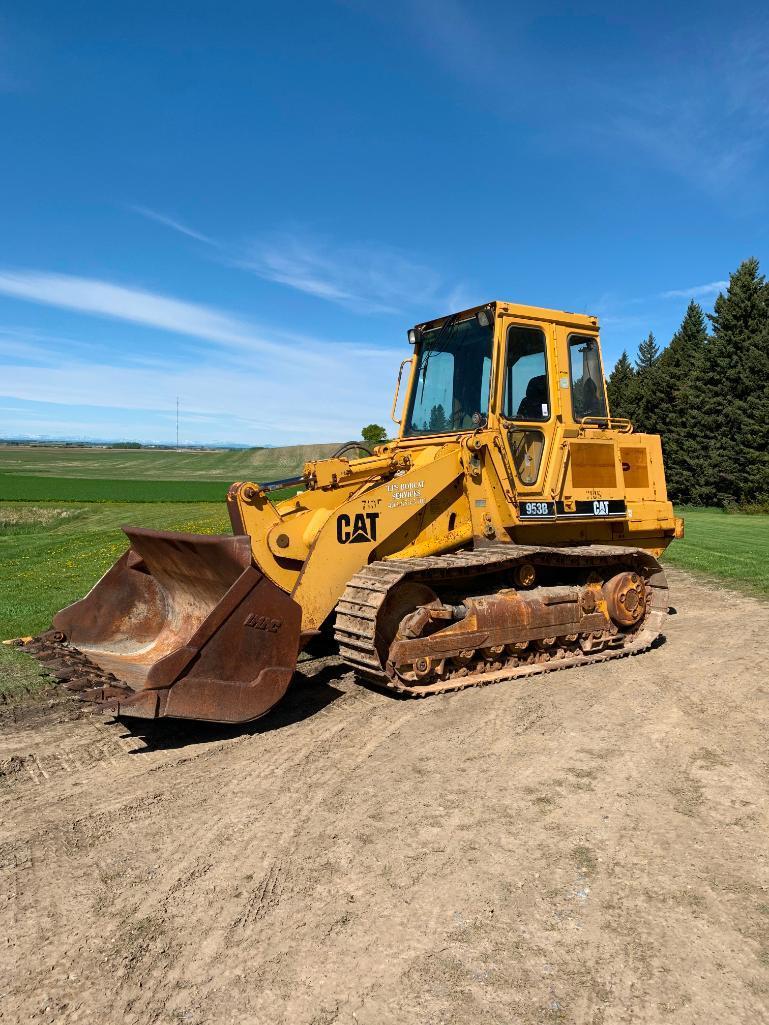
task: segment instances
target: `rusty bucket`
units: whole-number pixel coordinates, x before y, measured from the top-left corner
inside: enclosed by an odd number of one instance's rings
[[[248,536],[209,536],[122,527],[132,545],[84,598],[56,613],[48,638],[54,638],[65,662],[86,676],[95,670],[102,694],[118,714],[150,718],[166,716],[232,723],[254,720],[267,712],[285,694],[297,661],[302,609],[254,565]],[[86,692],[84,696],[98,697],[98,693]]]

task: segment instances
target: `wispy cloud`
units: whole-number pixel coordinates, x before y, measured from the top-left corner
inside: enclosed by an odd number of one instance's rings
[[[164,355],[132,348],[127,350],[122,347],[105,344],[104,337],[97,341],[85,341],[67,336],[47,334],[31,330],[0,327],[0,362],[4,367],[13,360],[31,366],[53,366],[71,360],[98,362],[104,360],[105,349],[119,356],[120,366],[132,366],[153,367],[159,372],[166,374],[175,370],[180,362],[177,353]],[[193,342],[190,346],[181,345],[187,355],[191,356],[195,346]],[[217,356],[222,362],[222,356],[217,350]],[[4,388],[0,383],[0,392]]]
[[[213,437],[204,422],[220,424],[219,437],[241,442],[325,441],[357,436],[362,424],[376,420],[386,423],[395,364],[392,356],[387,360],[392,374],[382,373],[382,364],[347,359],[341,351],[319,387],[318,369],[293,364],[289,375],[284,362],[264,361],[251,367],[231,368],[213,363],[198,363],[182,359],[162,374],[152,365],[121,366],[58,354],[46,365],[31,365],[23,361],[5,361],[0,394],[17,401],[51,404],[51,419],[60,419],[62,410],[92,409],[91,430],[97,422],[102,436],[110,423],[121,419],[121,410],[159,422],[173,407],[176,395],[181,395],[184,421],[200,423],[197,441]],[[0,435],[19,433],[20,418],[17,410],[0,417]]]
[[[0,294],[36,303],[133,323],[227,346],[284,356],[285,348],[279,341],[266,340],[256,327],[226,312],[210,306],[184,301],[153,292],[95,279],[36,271],[0,271]]]
[[[343,344],[261,328],[220,309],[106,281],[35,271],[0,271],[0,295],[179,335],[182,340],[167,356],[157,345],[145,344],[126,354],[121,347],[83,343],[22,329],[0,327],[0,394],[17,401],[48,403],[60,410],[50,421],[60,418],[62,408],[95,407],[109,411],[93,422],[119,422],[119,410],[143,411],[158,424],[161,413],[171,407],[175,395],[180,395],[190,419],[212,417],[219,425],[219,437],[234,441],[267,442],[340,439],[356,436],[361,424],[386,417],[397,355],[394,349],[354,343]],[[18,416],[0,418],[1,433],[19,433]],[[207,440],[202,428],[198,440]]]
[[[380,245],[362,244],[339,246],[297,230],[273,232],[245,247],[223,243],[201,233],[182,222],[148,207],[132,205],[131,210],[176,232],[219,250],[221,259],[228,265],[252,272],[264,279],[342,306],[357,313],[374,314],[395,314],[424,302],[440,305],[439,292],[447,293],[448,308],[455,309],[454,300],[459,288],[444,289],[439,274],[395,248]]]
[[[219,243],[210,237],[203,234],[183,223],[164,214],[140,205],[132,205],[128,208],[145,218],[155,222],[185,236],[210,246],[219,247]]]
[[[100,352],[99,347],[67,338],[49,335],[27,330],[0,327],[0,361],[5,362],[12,360],[20,360],[26,363],[34,364],[49,363],[52,356],[58,353],[68,352],[80,355],[88,354],[92,356]]]
[[[706,298],[716,295],[728,287],[728,281],[723,280],[694,286],[688,288],[667,290],[659,294],[659,298],[665,299],[678,298]]]
[[[255,273],[263,278],[359,312],[372,313],[399,313],[418,304],[435,303],[442,286],[439,275],[396,249],[375,245],[361,245],[340,247],[293,232],[282,232],[270,236],[253,245],[246,259],[237,261],[238,265]]]

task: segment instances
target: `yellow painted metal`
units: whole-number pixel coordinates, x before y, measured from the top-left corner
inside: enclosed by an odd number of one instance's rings
[[[627,544],[659,555],[683,529],[667,496],[659,437],[633,433],[627,420],[575,418],[571,405],[569,338],[572,333],[600,340],[596,317],[497,301],[461,313],[460,320],[484,309],[494,311],[494,339],[488,417],[478,429],[414,437],[405,437],[403,424],[397,439],[377,447],[373,455],[360,459],[336,458],[307,463],[303,473],[304,488],[295,497],[273,504],[256,483],[233,485],[228,500],[235,528],[250,535],[254,560],[269,578],[295,597],[303,609],[303,631],[316,631],[332,611],[352,575],[373,559],[399,559],[447,552],[466,544],[488,542],[575,545],[587,543]],[[506,420],[503,414],[507,330],[512,325],[537,327],[545,337],[550,419],[528,424]],[[627,512],[612,519],[580,515],[578,503],[602,502],[624,500]],[[556,503],[556,517],[532,523],[521,515],[526,503]],[[416,384],[417,359],[411,359],[404,409]],[[515,462],[523,451],[525,473]],[[420,327],[440,327],[444,318]]]
[[[416,465],[388,483],[382,483],[348,500],[340,514],[329,519],[318,534],[300,574],[293,596],[302,608],[302,629],[318,629],[336,603],[350,577],[375,557],[402,557],[402,551],[387,551],[386,540],[408,523],[411,529],[403,547],[413,546],[413,555],[429,555],[446,547],[421,543],[421,523],[426,519],[428,503],[440,503],[442,495],[462,473],[460,450],[456,447],[425,465]],[[358,530],[363,534],[358,541]]]

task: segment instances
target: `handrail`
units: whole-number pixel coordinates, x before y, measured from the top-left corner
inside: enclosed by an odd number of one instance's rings
[[[629,418],[606,416],[608,417],[586,416],[577,421],[581,428],[591,428],[609,430],[616,430],[622,433],[632,433],[633,429],[633,425]]]
[[[396,418],[395,414],[398,399],[403,367],[408,363],[411,364],[414,358],[413,356],[403,359],[400,365],[397,381],[396,388],[391,411],[391,418],[394,423],[400,426],[402,419]]]

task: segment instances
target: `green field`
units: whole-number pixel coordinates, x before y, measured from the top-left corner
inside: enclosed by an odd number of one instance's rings
[[[33,501],[120,503],[146,503],[150,502],[179,503],[224,502],[229,484],[222,481],[184,480],[115,480],[104,478],[89,479],[69,477],[12,475],[0,473],[0,501]]]
[[[337,443],[258,449],[202,451],[149,450],[133,450],[90,447],[77,448],[0,445],[0,483],[3,475],[19,476],[119,480],[202,482],[231,482],[241,480],[267,481],[289,477],[300,473],[306,461],[329,456],[339,447]]]
[[[236,480],[268,481],[299,475],[306,461],[327,456],[340,446],[329,444],[232,451],[125,450],[102,448],[85,448],[0,446],[0,501],[62,502],[177,503],[224,502],[228,486]]]
[[[719,509],[679,509],[685,520],[685,538],[672,543],[665,555],[664,561],[688,571],[704,574],[755,594],[769,597],[769,515],[749,515],[725,512]]]
[[[196,533],[231,533],[225,505],[221,504],[85,504],[72,510],[45,506],[34,507],[13,503],[0,503],[0,639],[36,633],[48,627],[53,612],[82,596],[128,546],[128,540],[119,528],[123,523],[160,529],[181,530]],[[47,511],[70,514],[45,517]]]

